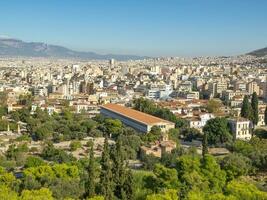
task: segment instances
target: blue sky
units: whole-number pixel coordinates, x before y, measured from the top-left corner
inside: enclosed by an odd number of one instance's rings
[[[6,35],[28,41],[44,42],[61,45],[77,50],[94,51],[100,53],[111,53],[132,54],[154,56],[190,56],[213,55],[236,55],[267,46],[267,0],[262,0],[6,0],[0,2],[0,35]]]

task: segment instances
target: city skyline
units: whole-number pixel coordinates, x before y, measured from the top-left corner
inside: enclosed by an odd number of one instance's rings
[[[83,51],[92,51],[103,54],[109,53],[120,54],[131,54],[149,56],[183,56],[187,57],[196,56],[204,56],[237,55],[246,53],[256,49],[266,47],[267,43],[267,29],[265,25],[267,16],[265,10],[267,3],[260,0],[256,3],[251,1],[201,1],[148,1],[144,2],[136,1],[63,1],[65,2],[53,1],[37,2],[29,0],[23,2],[14,0],[9,2],[3,2],[0,17],[2,18],[0,35],[6,35],[10,37],[32,42],[44,42],[50,44],[61,45],[74,50]]]

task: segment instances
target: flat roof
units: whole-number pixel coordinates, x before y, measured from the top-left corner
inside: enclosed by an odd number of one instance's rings
[[[142,123],[144,124],[151,125],[158,123],[166,123],[173,124],[175,123],[156,117],[139,111],[129,108],[116,104],[109,103],[102,106],[100,107],[108,110],[126,117]]]
[[[236,118],[231,118],[230,121],[243,122],[250,122],[250,120],[242,117],[238,117]]]

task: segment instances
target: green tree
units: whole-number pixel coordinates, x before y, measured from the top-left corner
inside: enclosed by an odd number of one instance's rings
[[[221,192],[226,182],[226,175],[225,171],[221,170],[220,166],[219,165],[216,161],[214,157],[210,155],[206,154],[202,159],[201,170],[202,175],[204,178],[204,179],[208,180],[209,184],[209,191],[216,192]]]
[[[75,151],[80,148],[82,147],[82,145],[80,141],[75,140],[71,142],[70,145],[70,149],[71,151]]]
[[[208,112],[217,114],[221,112],[221,110],[222,104],[220,100],[212,99],[210,99],[207,104],[206,108],[208,111]]]
[[[246,157],[250,158],[251,161],[253,166],[261,170],[267,170],[267,140],[265,139],[261,139],[257,137],[253,137],[250,141],[239,141],[241,140],[234,142],[234,143],[231,150],[233,150],[233,152],[239,153]]]
[[[0,106],[0,117],[5,116],[8,112],[7,111],[7,107],[5,106]]]
[[[142,154],[141,159],[144,164],[143,168],[149,170],[153,170],[155,165],[160,162],[160,159],[159,158],[152,155],[143,155]]]
[[[17,193],[13,191],[8,187],[4,185],[1,185],[0,183],[0,199],[3,200],[18,200],[18,198]]]
[[[117,137],[121,134],[122,128],[122,122],[120,120],[107,118],[108,119],[106,119],[104,124],[107,130],[107,133],[113,137]]]
[[[202,143],[202,156],[205,156],[203,155],[208,154],[208,139],[207,134],[208,133],[204,132]]]
[[[267,124],[267,106],[266,106],[264,114],[264,120],[266,126]]]
[[[166,189],[176,189],[179,185],[177,171],[174,169],[167,168],[160,164],[157,164],[155,167],[154,171],[153,169],[153,175],[145,177],[145,183],[146,187],[150,189],[154,192],[160,192],[165,190]]]
[[[24,95],[20,95],[19,98],[19,104],[22,105],[31,106],[32,105],[33,97],[31,94],[22,94]]]
[[[95,194],[95,181],[96,177],[95,170],[95,164],[94,153],[93,144],[91,144],[90,148],[89,159],[89,163],[87,168],[88,178],[86,184],[85,183],[86,189],[86,194],[87,192],[86,196],[89,197],[93,197]]]
[[[52,136],[52,130],[47,127],[47,126],[44,125],[39,127],[35,130],[35,135],[34,133],[35,139],[39,140],[43,140],[47,139]]]
[[[205,197],[205,195],[203,191],[199,191],[199,189],[195,189],[191,190],[188,192],[187,197],[186,199],[189,200],[206,200]]]
[[[63,200],[70,198],[77,199],[78,197],[82,197],[82,196],[84,193],[84,189],[81,185],[81,180],[80,182],[79,178],[69,178],[65,179],[61,178],[58,178],[54,179],[50,182],[48,187],[52,192],[55,199],[65,199]]]
[[[124,188],[126,196],[126,199],[129,200],[133,200],[134,198],[134,182],[133,175],[131,170],[127,170],[126,177],[124,184]]]
[[[125,198],[126,194],[124,188],[125,179],[126,175],[125,156],[124,151],[122,145],[122,141],[120,136],[116,142],[115,152],[113,156],[113,160],[114,164],[113,168],[114,180],[115,188],[114,193],[117,198],[121,199]]]
[[[101,164],[100,183],[99,182],[100,186],[101,194],[104,196],[105,200],[113,200],[114,195],[113,194],[113,188],[114,182],[113,184],[112,168],[110,156],[110,152],[109,147],[108,140],[109,139],[105,138],[104,147],[100,163]]]
[[[255,91],[252,96],[251,103],[252,113],[250,114],[252,114],[251,118],[252,118],[253,125],[255,126],[257,125],[259,120],[258,111],[258,97]]]
[[[13,173],[8,172],[2,167],[0,167],[0,185],[4,185],[10,188],[11,189],[16,189],[17,185],[18,187],[19,182],[13,174]]]
[[[7,103],[7,99],[8,97],[7,92],[0,92],[0,105],[6,105]]]
[[[54,198],[52,197],[52,193],[49,189],[45,188],[42,188],[38,190],[23,190],[20,197],[20,200],[53,200]]]
[[[28,157],[27,157],[25,165],[26,168],[33,167],[37,167],[43,165],[45,165],[45,163],[40,157],[34,156],[30,156]]]
[[[29,149],[28,148],[27,143],[22,143],[17,146],[14,144],[10,145],[7,151],[6,152],[6,157],[8,160],[12,160],[16,161],[17,166],[25,165],[24,164],[26,159],[26,155]]]
[[[139,135],[134,131],[130,129],[126,128],[123,130],[123,134],[120,135],[120,139],[122,140],[122,145],[125,152],[126,159],[135,159],[137,158],[137,154],[140,148],[142,140],[141,139]]]
[[[185,142],[186,141],[188,141],[193,142],[191,141],[201,137],[201,135],[200,131],[194,128],[186,128],[182,130],[181,133],[184,137]]]
[[[240,154],[233,153],[228,155],[221,160],[220,164],[222,168],[222,169],[226,171],[228,181],[231,180],[232,180],[240,176],[247,175],[252,168],[250,159]]]
[[[176,168],[178,175],[179,181],[182,183],[180,192],[183,197],[191,190],[195,188],[199,188],[202,191],[207,191],[208,189],[208,183],[201,173],[201,168],[200,170],[201,164],[201,160],[199,156],[194,154],[195,155],[185,155],[181,156],[177,159]]]
[[[49,142],[44,148],[42,152],[41,157],[47,160],[52,161],[59,162],[57,163],[71,162],[77,160],[70,154],[69,154],[65,151],[60,149],[56,149],[53,144],[54,143]]]
[[[168,135],[170,139],[176,141],[177,144],[179,141],[180,133],[179,129],[173,128],[168,131]]]
[[[102,196],[96,196],[94,197],[85,199],[88,200],[104,200],[104,197]]]
[[[230,141],[231,139],[232,138],[228,128],[227,120],[224,118],[220,118],[216,117],[218,118],[211,119],[207,122],[203,129],[204,134],[208,135],[207,136],[207,140],[209,144],[214,145],[221,143],[224,143]]]
[[[140,98],[134,100],[134,109],[159,117],[164,119],[175,123],[175,127],[178,128],[183,128],[187,126],[187,122],[183,119],[181,118],[177,118],[169,109],[161,107],[156,105],[150,100],[142,98]]]
[[[156,194],[148,195],[146,199],[147,200],[176,200],[180,199],[178,197],[177,191],[173,189],[169,189],[171,190],[165,190],[163,194]]]
[[[242,103],[241,112],[241,117],[243,117],[247,119],[250,119],[251,117],[251,106],[249,102],[249,99],[247,95],[245,95]]]
[[[262,139],[267,139],[267,130],[262,128],[259,128],[253,131],[253,133],[254,135]]]
[[[239,200],[239,199],[246,200],[262,200],[267,199],[267,193],[259,190],[256,186],[250,183],[245,182],[241,182],[237,180],[233,180],[227,185],[226,189],[226,193],[230,194],[234,196]]]
[[[156,126],[152,126],[150,131],[147,134],[143,135],[142,139],[145,141],[150,142],[154,142],[160,139],[161,135],[161,131],[160,127]]]

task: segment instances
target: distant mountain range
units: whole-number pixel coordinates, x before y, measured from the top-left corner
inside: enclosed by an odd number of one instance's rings
[[[106,55],[99,54],[92,52],[87,52],[75,51],[61,46],[45,44],[46,43],[34,42],[25,42],[21,40],[8,38],[0,38],[0,57],[14,56],[15,57],[31,57],[64,58],[68,58],[86,60],[93,60],[91,59],[100,60],[114,59],[119,60],[135,60],[147,58],[143,56],[129,55],[106,54]]]
[[[249,53],[248,54],[248,55],[252,55],[260,57],[265,56],[267,55],[267,47],[253,51]]]

